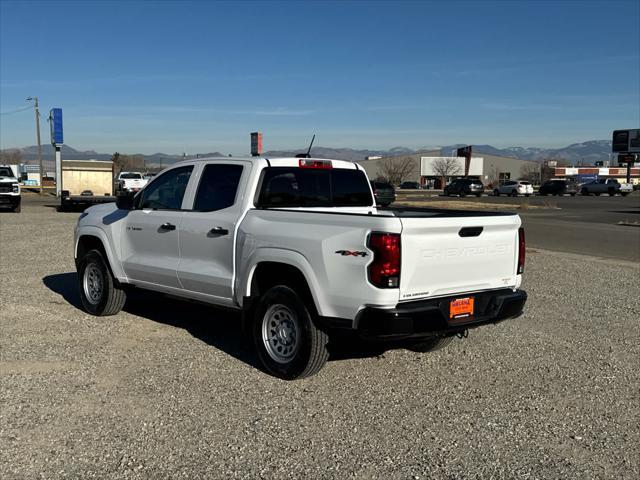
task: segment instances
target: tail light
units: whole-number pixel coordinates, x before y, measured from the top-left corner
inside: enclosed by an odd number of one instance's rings
[[[368,274],[370,283],[379,288],[398,288],[399,284],[401,267],[400,263],[401,257],[401,246],[399,234],[374,232],[370,234],[368,241],[368,246],[374,253],[373,261],[368,268]]]
[[[303,159],[299,159],[299,167],[302,168],[326,169],[332,169],[332,164],[330,160],[321,160]]]
[[[518,256],[517,273],[521,275],[524,271],[525,259],[526,248],[525,235],[524,227],[520,227],[518,231]]]

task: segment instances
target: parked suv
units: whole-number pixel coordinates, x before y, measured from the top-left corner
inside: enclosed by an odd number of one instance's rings
[[[396,195],[394,187],[390,183],[376,180],[377,181],[370,181],[376,203],[376,205],[384,206],[388,206],[396,200]]]
[[[539,194],[544,196],[549,195],[561,195],[568,194],[572,196],[576,195],[578,191],[578,185],[574,182],[563,180],[550,180],[543,183],[539,189]]]
[[[447,196],[458,194],[461,198],[467,195],[475,195],[479,198],[484,191],[484,186],[480,180],[478,179],[461,178],[453,181],[444,188],[444,195]]]
[[[519,195],[524,195],[528,197],[533,193],[533,186],[529,182],[525,181],[515,180],[517,181],[507,181],[497,187],[494,191],[494,196],[499,196],[502,194],[509,195],[515,197]]]
[[[633,191],[632,185],[628,183],[620,184],[617,179],[611,178],[601,178],[603,179],[598,179],[586,184],[582,185],[581,190],[581,194],[586,196],[587,195],[594,194],[598,196],[602,193],[608,193],[609,196],[613,196],[620,193],[624,197]]]

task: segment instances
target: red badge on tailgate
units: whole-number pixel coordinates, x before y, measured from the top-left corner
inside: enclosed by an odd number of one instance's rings
[[[473,316],[474,312],[474,297],[467,297],[465,298],[455,299],[450,302],[450,318],[461,318]]]

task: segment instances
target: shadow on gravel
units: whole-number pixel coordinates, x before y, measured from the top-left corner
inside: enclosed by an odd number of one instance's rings
[[[609,213],[631,214],[640,214],[640,206],[639,208],[638,206],[639,210],[625,210],[609,211]]]
[[[69,273],[57,274],[47,276],[42,279],[45,286],[62,297],[71,305],[78,309],[82,309],[81,301],[78,292],[77,275],[74,271]]]
[[[253,346],[242,330],[240,313],[198,303],[172,298],[152,291],[132,290],[127,293],[127,301],[123,310],[128,313],[159,323],[186,330],[194,337],[260,370]],[[381,356],[387,348],[367,343],[351,337],[333,338],[329,345],[330,361]],[[43,281],[45,286],[62,297],[75,308],[82,309],[78,289],[77,274],[73,272],[44,276]]]

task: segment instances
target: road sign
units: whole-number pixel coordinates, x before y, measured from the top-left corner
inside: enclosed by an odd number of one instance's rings
[[[613,132],[612,145],[612,152],[636,153],[640,153],[640,129],[629,129],[627,130],[616,130]]]

